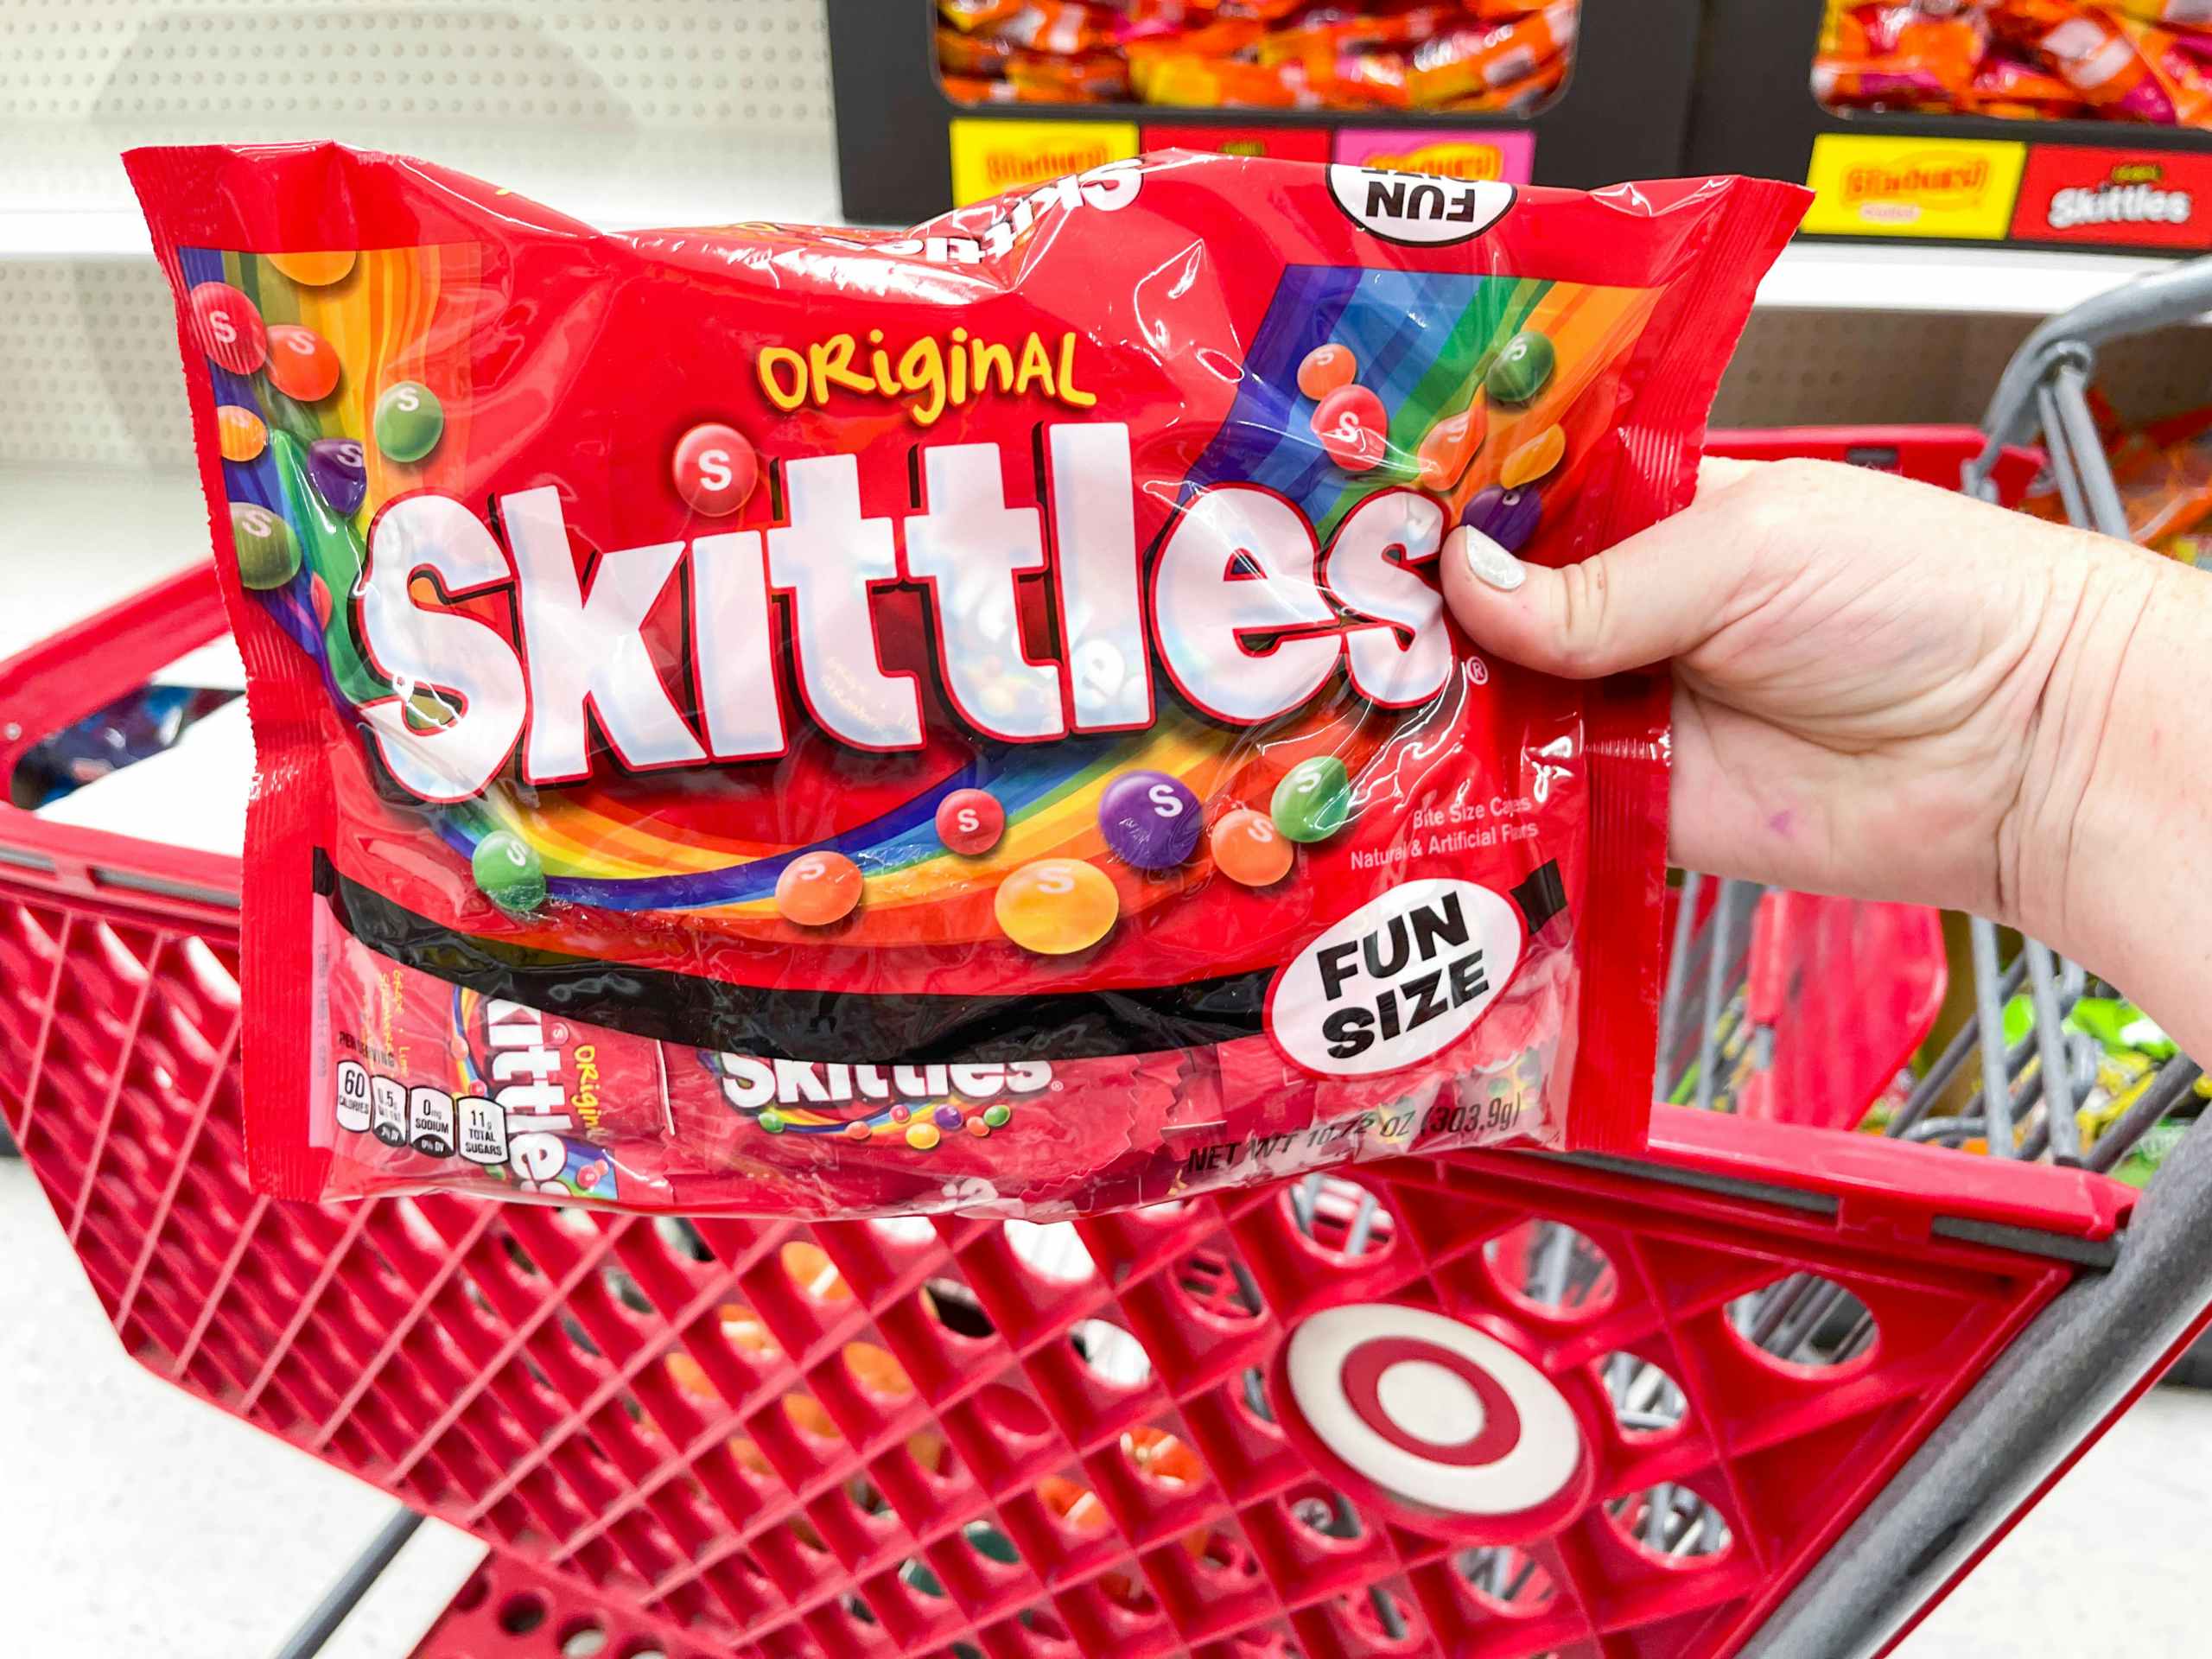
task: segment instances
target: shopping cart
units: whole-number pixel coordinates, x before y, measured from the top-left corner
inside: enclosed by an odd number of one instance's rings
[[[127,1351],[158,1375],[393,1494],[406,1508],[286,1650],[310,1654],[421,1513],[444,1517],[494,1548],[421,1652],[645,1655],[1281,1659],[1446,1653],[1490,1659],[1876,1653],[1929,1606],[2212,1318],[2212,1139],[2190,1135],[2166,1156],[2147,1197],[2098,1171],[2109,1149],[2193,1099],[2187,1061],[2164,1065],[2082,1162],[1950,1151],[1912,1132],[1974,1113],[1964,1077],[2006,1097],[1980,1113],[1993,1154],[2025,1150],[1987,1128],[2005,1109],[2031,1129],[2076,1093],[2059,1022],[2016,1052],[1971,1022],[1886,1109],[1888,1135],[1847,1132],[1926,1035],[1945,983],[1936,918],[1687,877],[1676,897],[1662,1091],[1649,1156],[1637,1160],[1489,1152],[1406,1160],[1047,1228],[956,1217],[827,1224],[639,1217],[430,1197],[325,1207],[269,1202],[246,1188],[238,1119],[236,863],[0,813],[0,1106]],[[222,626],[210,576],[171,580],[0,667],[0,777],[34,745]],[[1980,449],[1974,435],[1897,433],[1843,439],[1866,462],[1937,472]],[[2043,977],[2024,946],[1998,989]]]

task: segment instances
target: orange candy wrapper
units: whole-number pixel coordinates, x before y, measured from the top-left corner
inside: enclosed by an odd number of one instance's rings
[[[1580,0],[939,0],[938,65],[947,93],[961,102],[1134,102],[1192,108],[1452,110],[1523,112],[1541,105],[1567,79]]]
[[[1954,111],[2019,120],[2085,118],[2152,125],[2212,127],[2212,7],[2199,0],[1891,0],[1857,4],[1832,0],[1812,75],[1815,96],[1827,107]]]

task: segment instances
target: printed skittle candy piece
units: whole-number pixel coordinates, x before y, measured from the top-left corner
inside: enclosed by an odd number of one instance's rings
[[[306,466],[308,480],[323,501],[337,514],[349,518],[359,511],[366,493],[365,460],[361,444],[355,440],[326,438],[313,441],[308,447]]]
[[[1520,404],[1532,401],[1551,378],[1555,365],[1555,351],[1551,339],[1538,331],[1526,331],[1515,334],[1490,365],[1484,382],[1490,397],[1495,401]]]
[[[1110,879],[1091,865],[1079,859],[1048,858],[1033,861],[1011,873],[1001,885],[995,898],[995,914],[1001,928],[1014,943],[1034,953],[1056,956],[1073,954],[1099,943],[1112,929],[1119,915],[1120,897]]]
[[[301,568],[301,551],[292,531],[283,518],[254,503],[232,503],[230,514],[240,581],[248,588],[264,592],[283,588],[290,582]]]
[[[1278,785],[1271,798],[1270,814],[1275,828],[1291,841],[1308,844],[1324,841],[1343,828],[1351,816],[1351,788],[1344,760],[1332,754],[1311,757],[1290,769]]]
[[[226,283],[209,281],[192,288],[188,302],[193,321],[193,333],[202,351],[219,366],[236,374],[250,374],[261,366],[266,356],[267,337],[262,317],[245,295]]]
[[[937,1147],[941,1138],[940,1129],[932,1122],[917,1120],[906,1128],[905,1137],[908,1145],[917,1151],[926,1151]]]
[[[935,827],[939,839],[950,852],[968,856],[985,855],[999,843],[1005,829],[1005,810],[993,795],[982,789],[969,788],[952,791],[941,801],[935,814]]]
[[[1215,866],[1228,878],[1247,887],[1261,887],[1271,885],[1288,874],[1295,857],[1294,847],[1267,816],[1249,808],[1238,808],[1224,815],[1213,827],[1209,844]]]
[[[334,606],[328,587],[322,576],[316,575],[310,578],[310,599],[319,626],[327,630],[330,625],[334,613]]]
[[[221,405],[217,411],[219,449],[225,460],[241,463],[252,461],[263,453],[268,440],[267,428],[256,412],[239,405]]]
[[[443,433],[444,416],[439,398],[419,382],[403,381],[388,387],[378,399],[373,419],[374,435],[378,449],[389,459],[402,462],[420,461],[435,448]]]
[[[988,1106],[982,1115],[982,1121],[988,1128],[995,1129],[1005,1127],[1010,1121],[1012,1114],[1011,1109],[1002,1102]]]
[[[1478,492],[1461,510],[1460,524],[1488,537],[1508,552],[1519,553],[1534,536],[1541,519],[1542,502],[1540,491],[1532,486],[1513,489],[1491,485]]]
[[[856,1141],[866,1141],[871,1139],[874,1132],[870,1123],[861,1120],[855,1120],[846,1124],[843,1133],[847,1138]]]
[[[1477,401],[1461,412],[1438,423],[1421,442],[1416,453],[1419,482],[1423,488],[1439,492],[1449,491],[1458,481],[1481,448],[1487,433],[1487,418],[1483,403]]]
[[[318,494],[311,480],[312,451],[305,452],[287,432],[272,432],[270,442],[290,524],[296,525],[302,557],[333,602],[341,595],[349,601],[360,587],[366,554],[352,519],[336,513]],[[371,665],[353,632],[351,614],[339,614],[334,602],[330,611],[319,613],[324,630],[324,652],[334,683],[356,707],[391,696],[391,683]],[[441,725],[451,718],[450,712],[442,711]]]
[[[963,1124],[963,1116],[959,1107],[950,1103],[937,1106],[932,1115],[934,1121],[940,1128],[957,1131]]]
[[[270,381],[280,391],[301,403],[312,404],[328,397],[337,385],[341,368],[336,351],[320,335],[302,326],[282,324],[269,327],[267,370]]]
[[[317,440],[322,434],[322,418],[310,407],[281,391],[264,374],[260,388],[260,404],[270,431],[284,433],[303,448]]]
[[[1565,436],[1561,429],[1554,424],[1511,450],[1500,467],[1499,483],[1509,491],[1521,488],[1548,474],[1556,467],[1565,454]]]
[[[979,1138],[988,1137],[992,1131],[992,1127],[983,1114],[966,1118],[965,1128],[970,1135]]]
[[[535,848],[512,831],[493,830],[477,842],[471,861],[472,876],[482,895],[503,911],[519,915],[531,915],[543,907],[548,893],[542,860]]]
[[[753,493],[760,474],[757,455],[750,441],[733,428],[721,423],[703,423],[690,429],[678,442],[671,462],[673,482],[678,495],[699,514],[721,518],[737,512]]]
[[[1202,830],[1200,805],[1195,794],[1181,781],[1162,772],[1141,770],[1127,772],[1108,785],[1099,799],[1098,822],[1109,849],[1133,867],[1151,871],[1174,868],[1186,861],[1195,849]]]
[[[336,283],[351,273],[356,262],[356,254],[352,249],[325,251],[277,253],[266,256],[273,268],[300,286],[321,287]]]
[[[1295,379],[1300,394],[1318,403],[1356,378],[1358,363],[1353,353],[1343,345],[1332,342],[1316,346],[1300,362]]]
[[[776,883],[775,901],[779,911],[785,919],[798,925],[817,927],[832,925],[849,916],[861,901],[863,882],[861,870],[852,859],[835,851],[821,850],[804,854],[786,866]]]
[[[762,1110],[756,1120],[760,1128],[768,1134],[776,1135],[783,1133],[787,1127],[787,1122],[780,1112],[772,1108]]]
[[[1330,393],[1318,404],[1311,425],[1325,452],[1341,470],[1363,474],[1380,465],[1387,453],[1388,416],[1379,397],[1366,387],[1349,384]]]

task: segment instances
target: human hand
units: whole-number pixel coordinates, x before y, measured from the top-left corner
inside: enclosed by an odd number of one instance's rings
[[[1675,687],[1671,839],[1674,859],[1688,868],[1815,891],[1956,906],[2027,928],[2073,954],[2126,952],[2131,941],[2099,933],[2139,823],[2109,823],[2108,798],[2140,793],[2107,740],[2136,717],[2117,708],[2172,692],[2132,659],[2143,617],[2210,585],[2154,554],[1885,474],[1811,461],[1764,464],[1711,460],[1691,508],[1576,566],[1545,569],[1462,534],[1444,550],[1444,585],[1452,609],[1481,650],[1541,671],[1580,678],[1673,660]],[[2120,863],[2085,868],[2088,850]]]

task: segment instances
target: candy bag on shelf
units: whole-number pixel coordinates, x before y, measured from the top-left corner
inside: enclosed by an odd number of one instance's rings
[[[1350,1160],[1500,1141],[1625,1151],[1641,1143],[1649,1097],[1666,819],[1666,677],[1567,684],[1485,660],[1450,621],[1439,591],[1443,563],[1500,546],[1548,564],[1582,558],[1688,501],[1707,404],[1760,276],[1802,211],[1796,188],[1728,178],[1623,186],[1592,194],[1180,152],[1106,166],[893,233],[754,225],[611,234],[425,162],[309,144],[137,150],[127,159],[172,283],[223,592],[248,671],[260,775],[248,836],[243,963],[250,1169],[264,1192],[308,1198],[441,1188],[658,1210],[820,1217],[948,1211],[1046,1216],[1153,1201]],[[948,7],[981,34],[1012,11]]]

